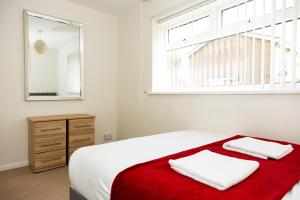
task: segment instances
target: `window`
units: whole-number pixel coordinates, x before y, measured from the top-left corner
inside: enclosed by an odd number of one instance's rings
[[[217,0],[203,5],[197,5],[189,9],[155,22],[153,29],[153,63],[152,92],[272,92],[300,92],[300,17],[299,2],[294,0]]]
[[[80,93],[80,55],[78,52],[72,54],[67,57],[67,64],[68,62],[67,69],[67,93],[72,94],[76,94]]]
[[[222,10],[222,25],[225,26],[236,23],[239,21],[243,21],[247,19],[249,20],[255,17],[261,17],[265,14],[271,14],[272,12],[272,6],[273,0],[252,0],[245,2],[245,1],[226,9]],[[275,0],[274,11],[278,11],[282,10],[283,5],[282,4],[282,0]],[[292,8],[294,4],[292,0],[286,0],[286,8]],[[263,9],[264,5],[266,7]]]
[[[197,19],[197,18],[191,21],[186,22],[185,24],[181,24],[177,26],[173,27],[170,27],[168,31],[168,35],[169,43],[172,42],[181,41],[179,40],[185,41],[187,37],[188,38],[198,35],[205,32],[209,31],[209,16],[205,16],[205,17]]]

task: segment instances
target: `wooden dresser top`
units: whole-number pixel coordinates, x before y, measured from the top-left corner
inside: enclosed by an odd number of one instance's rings
[[[68,114],[66,115],[59,115],[43,116],[29,117],[27,118],[29,122],[37,122],[50,121],[63,120],[80,119],[91,118],[95,118],[95,116],[94,115],[86,114]]]

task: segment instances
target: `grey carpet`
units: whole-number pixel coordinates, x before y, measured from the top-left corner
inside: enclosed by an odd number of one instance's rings
[[[67,167],[60,168],[38,173],[32,173],[28,167],[20,168],[7,171],[0,172],[0,200],[69,200],[69,181]]]

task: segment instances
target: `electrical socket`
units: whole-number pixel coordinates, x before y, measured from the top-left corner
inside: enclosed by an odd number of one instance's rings
[[[104,133],[103,139],[106,140],[112,140],[112,134],[110,133]]]

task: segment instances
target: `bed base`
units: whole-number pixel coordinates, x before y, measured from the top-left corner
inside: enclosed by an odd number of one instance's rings
[[[70,196],[70,200],[88,200],[80,194],[80,193],[75,190],[70,186],[69,189]]]

